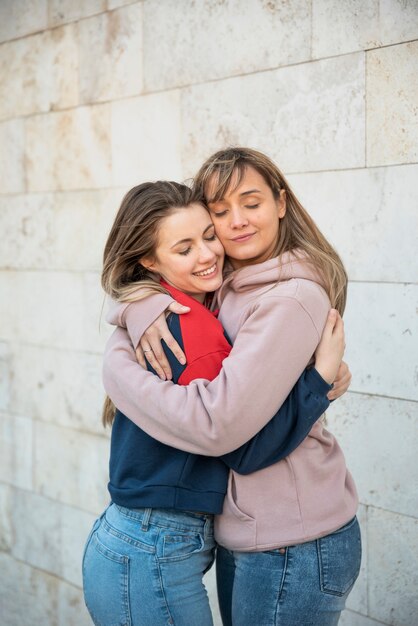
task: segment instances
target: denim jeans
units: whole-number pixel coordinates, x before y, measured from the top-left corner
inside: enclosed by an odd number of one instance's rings
[[[264,552],[232,552],[218,546],[217,559],[217,578],[219,602],[224,626],[333,626],[337,625],[346,600],[358,576],[361,560],[361,539],[358,521],[354,517],[348,524],[331,534],[311,542]]]
[[[201,626],[213,626],[207,593],[202,580],[203,575],[211,566],[214,559],[213,516],[166,509],[128,509],[112,504],[95,523],[87,541],[83,559],[83,583],[85,602],[95,626],[190,626],[194,624]]]

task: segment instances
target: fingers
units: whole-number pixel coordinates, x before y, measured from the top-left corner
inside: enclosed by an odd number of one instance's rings
[[[352,376],[350,371],[346,363],[342,362],[339,369],[336,379],[335,379],[333,388],[327,395],[328,399],[335,400],[348,391],[352,380]]]
[[[185,306],[178,303],[179,302],[174,301],[169,305],[167,310],[173,313],[182,314],[189,312],[190,312],[190,307]]]
[[[138,362],[145,370],[146,368],[146,363],[143,351],[141,346],[139,344],[137,348],[135,351]]]
[[[172,374],[170,366],[162,348],[161,341],[153,339],[150,340],[145,334],[141,339],[140,342],[141,347],[144,352],[145,358],[162,380],[169,380],[172,378]]]

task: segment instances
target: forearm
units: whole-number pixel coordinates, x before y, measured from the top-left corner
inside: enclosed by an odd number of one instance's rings
[[[306,437],[314,424],[323,414],[330,404],[327,395],[332,386],[325,382],[316,370],[312,368],[304,371],[282,406],[264,428],[249,441],[236,450],[221,457],[227,466],[241,474],[247,474],[260,470],[281,460],[295,450]]]
[[[134,352],[123,330],[117,329],[108,343],[104,363],[104,382],[106,391],[118,408],[134,422],[155,438],[169,445],[195,453],[218,456],[234,450],[254,436],[269,420],[285,400],[311,357],[319,340],[318,332],[313,326],[310,318],[302,308],[296,305],[291,311],[293,324],[290,330],[287,317],[280,318],[280,311],[276,313],[274,323],[267,331],[264,326],[264,318],[258,319],[255,313],[253,322],[246,324],[241,328],[230,356],[225,360],[220,375],[213,381],[197,380],[185,387],[159,380],[137,364]],[[254,338],[259,336],[263,331],[265,343],[261,350],[261,355],[266,355],[264,364],[258,351],[254,353]],[[269,353],[274,355],[274,369],[268,359]],[[287,316],[290,310],[288,305],[285,310]]]

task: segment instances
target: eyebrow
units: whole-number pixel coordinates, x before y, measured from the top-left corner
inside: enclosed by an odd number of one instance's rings
[[[192,242],[192,238],[186,238],[176,242],[176,243],[172,245],[170,249],[174,248],[175,247],[180,244],[188,243]],[[203,234],[204,235],[209,229],[214,228],[214,224],[211,223],[204,229]]]
[[[239,194],[240,197],[250,195],[254,193],[261,193],[261,191],[257,189],[252,189],[247,191],[246,191]],[[217,200],[213,199],[208,199],[206,204],[210,204],[215,202]],[[224,200],[224,197],[217,199],[218,203],[219,202]]]

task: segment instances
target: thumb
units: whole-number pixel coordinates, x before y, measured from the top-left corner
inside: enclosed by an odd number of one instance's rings
[[[168,310],[173,313],[180,314],[188,313],[190,311],[190,307],[185,306],[175,301],[169,305]]]

